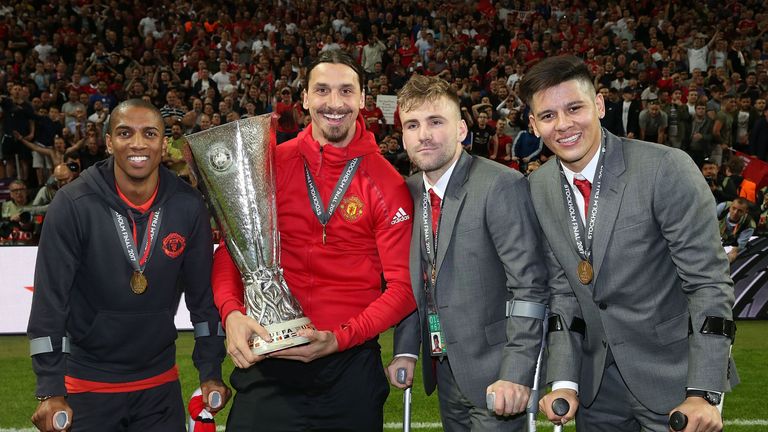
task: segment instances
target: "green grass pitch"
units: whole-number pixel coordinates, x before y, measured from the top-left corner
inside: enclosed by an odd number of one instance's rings
[[[762,401],[763,390],[768,382],[768,369],[765,365],[768,354],[768,322],[754,321],[739,321],[737,337],[733,352],[742,382],[734,391],[726,396],[724,411],[727,432],[755,432],[768,430],[768,411]],[[28,344],[26,336],[0,336],[0,371],[3,383],[0,388],[0,431],[31,430],[30,417],[37,403],[34,398],[34,379],[28,354]],[[425,396],[417,373],[412,400],[412,422],[414,431],[439,431],[439,417],[436,395]],[[197,386],[196,373],[191,363],[192,335],[188,332],[182,332],[177,342],[178,362],[184,394],[187,398]],[[385,423],[388,430],[398,430],[402,421],[402,392],[393,387],[385,407]],[[391,357],[392,332],[388,331],[380,338],[385,366]],[[217,425],[224,425],[228,407],[216,417]],[[234,366],[228,358],[223,366],[226,378]],[[548,426],[538,430],[552,430]]]

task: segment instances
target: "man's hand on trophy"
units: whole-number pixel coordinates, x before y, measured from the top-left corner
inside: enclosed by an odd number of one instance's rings
[[[291,360],[295,360],[307,363],[316,359],[324,357],[338,351],[338,343],[334,334],[329,331],[321,331],[314,329],[300,329],[298,335],[308,338],[310,343],[300,346],[286,349],[268,354],[269,358],[278,358]]]
[[[249,340],[254,332],[265,340],[271,342],[268,331],[255,320],[243,314],[239,311],[232,311],[226,318],[225,324],[226,328],[227,350],[237,368],[247,368],[267,357],[253,354],[249,345]]]

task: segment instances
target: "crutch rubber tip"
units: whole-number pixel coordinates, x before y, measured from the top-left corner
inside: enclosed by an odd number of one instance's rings
[[[567,400],[563,398],[556,398],[552,403],[552,409],[555,414],[559,416],[563,416],[563,415],[567,414],[570,409],[570,406]]]
[[[59,430],[64,430],[69,424],[69,417],[66,411],[57,411],[53,417],[53,421],[54,429]]]
[[[687,416],[683,413],[679,411],[674,411],[669,419],[669,425],[672,430],[677,431],[681,431],[685,429],[687,425],[688,421]]]

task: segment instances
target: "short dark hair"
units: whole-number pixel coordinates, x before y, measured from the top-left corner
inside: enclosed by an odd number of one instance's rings
[[[107,132],[110,134],[114,131],[116,114],[129,108],[143,108],[153,112],[154,113],[163,129],[164,129],[164,124],[160,110],[153,104],[142,99],[135,98],[133,99],[129,99],[118,104],[110,113]]]
[[[740,157],[732,157],[728,162],[727,167],[732,175],[741,175],[745,167],[745,161]]]
[[[563,55],[544,59],[535,65],[525,74],[520,83],[520,95],[523,100],[528,106],[532,106],[532,101],[533,97],[536,93],[556,86],[567,81],[576,80],[590,88],[592,94],[596,93],[594,89],[593,78],[587,65],[578,57],[571,55]]]
[[[364,91],[364,72],[360,64],[357,63],[350,54],[345,51],[339,50],[328,50],[320,53],[317,58],[309,67],[307,73],[307,81],[310,80],[313,69],[317,66],[324,63],[341,64],[348,66],[356,73],[361,91]]]

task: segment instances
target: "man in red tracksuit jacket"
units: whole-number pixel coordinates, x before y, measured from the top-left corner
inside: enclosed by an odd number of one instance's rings
[[[302,330],[300,334],[311,339],[309,344],[269,354],[269,358],[252,355],[246,341],[253,332],[268,340],[268,333],[254,320],[245,315],[241,277],[225,248],[219,248],[214,259],[213,285],[215,302],[225,324],[229,353],[237,367],[230,378],[237,392],[227,425],[227,431],[251,431],[256,424],[260,429],[273,431],[320,430],[380,431],[383,427],[383,405],[389,393],[376,336],[416,309],[410,283],[408,264],[413,204],[403,179],[380,154],[374,137],[366,128],[359,111],[364,105],[361,69],[347,53],[331,51],[322,54],[308,71],[309,85],[303,96],[303,105],[310,113],[313,122],[298,137],[278,146],[276,156],[277,190],[277,208],[281,245],[281,263],[288,286],[318,330]],[[351,165],[358,164],[338,206],[324,226],[317,217],[308,191],[314,185],[325,207],[338,190],[337,183]],[[386,291],[381,290],[381,273],[386,281]]]

